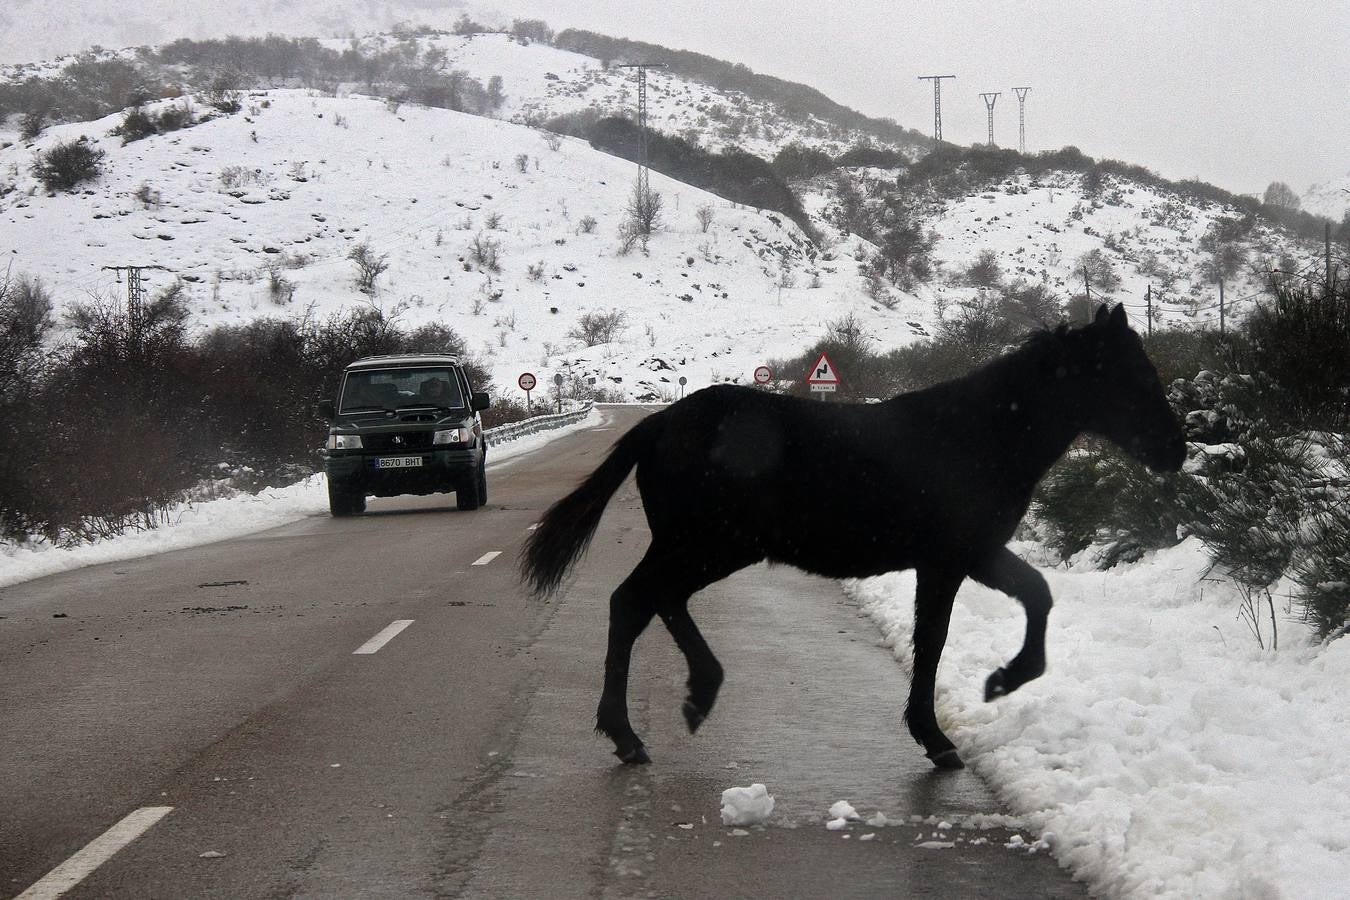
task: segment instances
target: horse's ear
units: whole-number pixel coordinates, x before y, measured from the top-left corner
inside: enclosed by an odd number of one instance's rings
[[[1124,304],[1119,304],[1110,312],[1109,321],[1112,326],[1118,329],[1128,329],[1129,325],[1126,310]]]
[[[1094,325],[1100,325],[1106,322],[1110,314],[1110,311],[1107,305],[1103,304],[1097,310],[1093,322]]]

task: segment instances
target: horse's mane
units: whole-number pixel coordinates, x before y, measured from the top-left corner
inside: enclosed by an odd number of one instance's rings
[[[1018,346],[1000,355],[971,371],[965,378],[977,381],[1001,381],[1016,373],[1029,373],[1035,369],[1037,360],[1049,355],[1058,355],[1064,344],[1064,340],[1069,333],[1069,325],[1061,324],[1054,328],[1037,328],[1028,333]]]

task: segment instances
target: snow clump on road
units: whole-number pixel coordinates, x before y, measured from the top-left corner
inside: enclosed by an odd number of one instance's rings
[[[722,803],[720,812],[723,825],[752,825],[766,822],[774,807],[775,801],[773,796],[768,793],[765,784],[755,783],[747,787],[732,787],[723,791],[721,797]]]

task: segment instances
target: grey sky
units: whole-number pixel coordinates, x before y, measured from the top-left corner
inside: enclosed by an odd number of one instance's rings
[[[867,114],[891,116],[905,125],[932,132],[932,90],[916,76],[936,72],[959,76],[943,88],[944,138],[962,143],[984,140],[986,123],[980,91],[1003,91],[996,105],[995,138],[1003,146],[1017,145],[1017,105],[1011,86],[1031,85],[1027,108],[1028,150],[1074,145],[1087,153],[1145,165],[1171,178],[1198,176],[1239,192],[1260,193],[1271,180],[1286,180],[1297,192],[1350,171],[1350,6],[1342,2],[1311,3],[1231,2],[1075,2],[1071,1],[899,3],[870,0],[831,4],[805,0],[740,0],[723,3],[673,0],[516,0],[499,6],[507,15],[544,17],[556,30],[570,25],[701,52],[744,63],[756,71],[806,83]]]

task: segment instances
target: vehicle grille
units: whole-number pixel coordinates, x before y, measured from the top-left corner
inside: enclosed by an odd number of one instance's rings
[[[421,450],[428,449],[432,446],[433,432],[424,430],[390,433],[363,434],[363,446],[367,451],[384,452],[399,452],[407,450]]]

